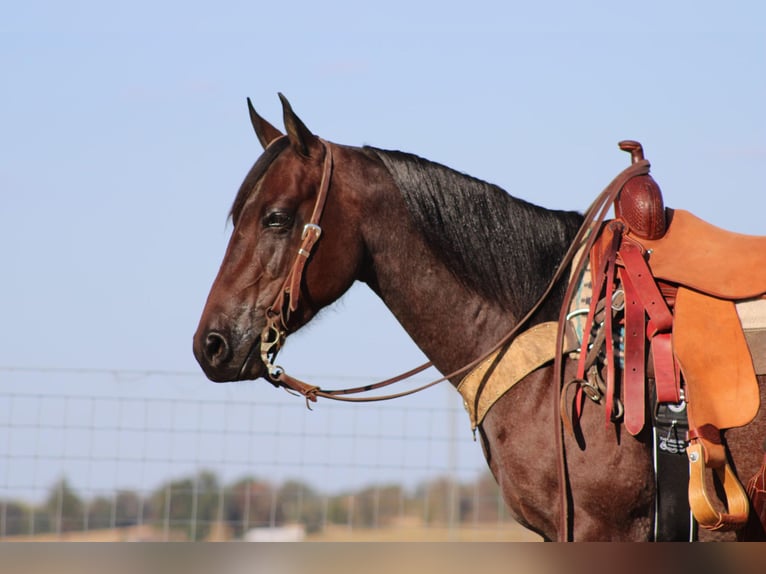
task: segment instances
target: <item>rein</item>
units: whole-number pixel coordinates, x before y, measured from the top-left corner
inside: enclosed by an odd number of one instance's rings
[[[609,208],[625,181],[634,176],[648,171],[648,162],[644,161],[632,165],[621,173],[595,200],[586,213],[584,222],[560,263],[542,295],[513,328],[484,354],[454,372],[419,387],[398,393],[378,396],[352,397],[346,396],[372,391],[403,381],[433,366],[430,361],[394,377],[378,382],[354,388],[326,390],[288,375],[282,367],[273,363],[288,334],[287,324],[291,313],[297,310],[305,267],[322,233],[320,223],[331,181],[334,162],[331,144],[318,137],[325,151],[321,180],[310,222],[305,224],[297,254],[275,301],[266,312],[266,324],[261,334],[260,351],[261,359],[266,367],[269,380],[275,385],[305,397],[308,406],[310,402],[316,402],[319,397],[346,402],[374,402],[398,398],[416,393],[468,372],[477,366],[517,335],[546,301],[587,238],[590,245],[596,239],[592,231],[602,223]],[[556,374],[561,372],[560,348],[563,340],[563,325],[560,321],[557,343]]]

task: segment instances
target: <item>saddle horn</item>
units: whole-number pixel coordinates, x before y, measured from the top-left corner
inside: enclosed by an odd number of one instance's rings
[[[615,215],[626,223],[633,234],[640,238],[655,240],[664,236],[667,228],[667,219],[662,194],[660,188],[654,179],[649,174],[636,176],[627,181],[620,192],[615,202]],[[645,161],[643,147],[639,142],[632,140],[625,140],[618,143],[620,149],[631,154],[631,161],[633,165]]]
[[[627,152],[631,154],[632,164],[635,164],[645,159],[643,150],[642,146],[639,142],[632,140],[624,140],[617,143],[620,149]]]

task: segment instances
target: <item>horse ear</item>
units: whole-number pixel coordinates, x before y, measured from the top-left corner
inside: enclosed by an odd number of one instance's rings
[[[285,127],[292,146],[302,155],[308,157],[310,156],[311,145],[317,139],[293,111],[288,101],[283,94],[279,93],[279,97],[282,103],[283,109]]]
[[[255,110],[249,97],[247,99],[250,119],[255,132],[260,142],[264,149],[273,141],[283,135],[280,131],[260,116]]]

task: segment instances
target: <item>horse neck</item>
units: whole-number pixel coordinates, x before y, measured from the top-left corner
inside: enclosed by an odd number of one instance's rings
[[[443,261],[433,253],[414,224],[400,193],[386,173],[375,173],[362,193],[367,215],[360,224],[368,258],[359,279],[367,284],[382,300],[417,345],[442,373],[452,373],[481,355],[513,327],[516,321],[514,314],[499,304],[481,297],[461,283]]]
[[[378,295],[417,345],[442,373],[450,374],[479,356],[513,326],[515,319],[509,312],[466,289],[442,263],[428,253],[425,244],[410,236],[407,229],[390,227],[389,239],[397,239],[379,251],[372,261],[373,272],[367,279],[367,283]]]

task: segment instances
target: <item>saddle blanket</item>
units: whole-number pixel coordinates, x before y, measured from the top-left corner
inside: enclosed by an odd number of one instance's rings
[[[766,374],[766,298],[758,298],[756,299],[742,301],[736,304],[736,308],[741,321],[746,340],[750,349],[756,374],[761,375]]]

